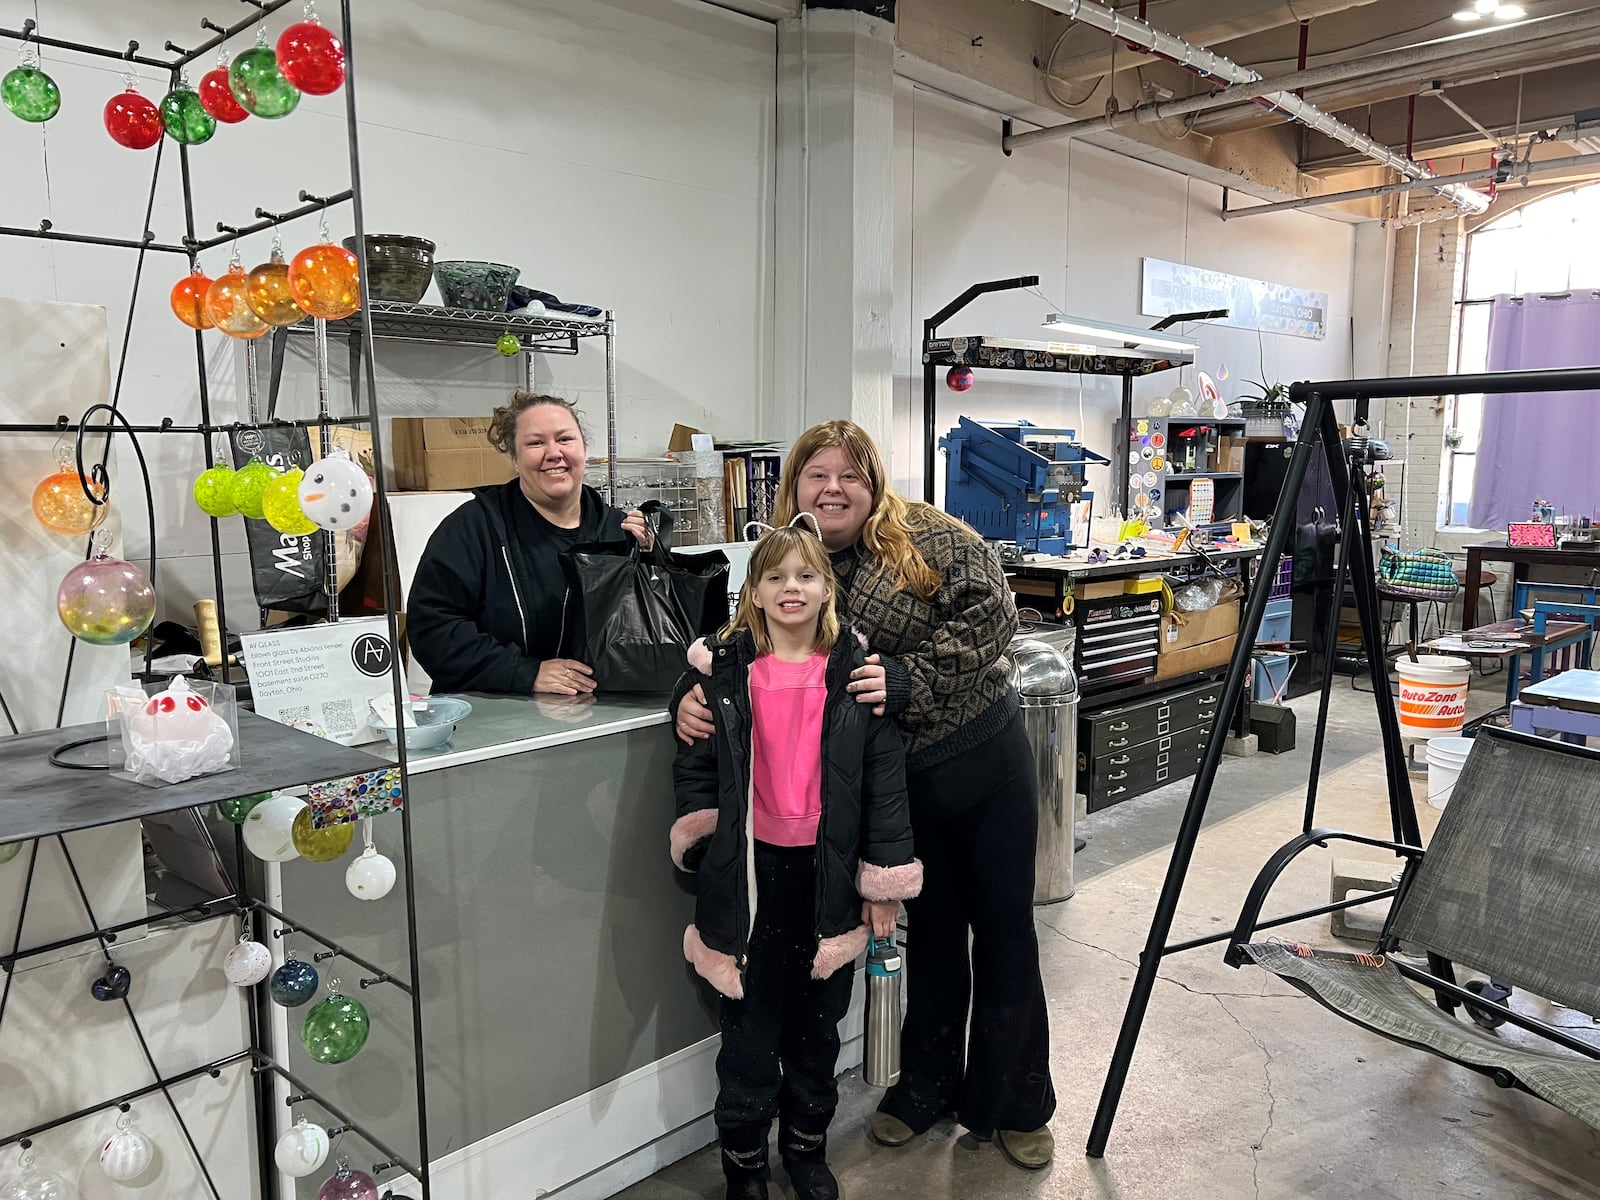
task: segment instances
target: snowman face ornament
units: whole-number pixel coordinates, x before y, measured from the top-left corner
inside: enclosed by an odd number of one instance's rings
[[[353,530],[368,518],[373,500],[372,486],[367,475],[348,457],[336,455],[312,463],[306,470],[298,486],[298,499],[305,516],[321,528],[332,531]]]

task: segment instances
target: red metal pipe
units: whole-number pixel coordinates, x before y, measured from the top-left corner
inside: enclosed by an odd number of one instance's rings
[[[1310,19],[1300,21],[1297,63],[1297,70],[1302,71],[1306,69],[1308,54]],[[1295,89],[1295,95],[1299,98],[1304,99],[1304,88]]]
[[[1411,159],[1413,156],[1416,104],[1417,96],[1413,95],[1408,100],[1408,111],[1406,145],[1406,156]]]

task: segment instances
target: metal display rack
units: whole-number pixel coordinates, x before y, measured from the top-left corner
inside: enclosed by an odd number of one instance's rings
[[[280,788],[397,768],[403,788],[409,780],[405,739],[399,739],[394,762],[329,742],[249,714],[240,714],[243,766],[165,789],[150,789],[100,774],[59,769],[69,753],[103,733],[103,726],[62,727],[59,709],[56,728],[0,738],[0,772],[17,802],[0,811],[0,842],[31,842],[15,939],[0,960],[0,1023],[4,1018],[21,960],[74,945],[96,943],[107,966],[114,968],[119,936],[132,928],[213,919],[252,921],[256,938],[292,931],[326,948],[317,958],[343,958],[365,973],[359,987],[394,986],[409,995],[418,1136],[415,1156],[395,1150],[291,1071],[272,1051],[265,986],[255,985],[247,1005],[249,1044],[220,1058],[166,1075],[159,1069],[132,1001],[124,994],[107,997],[120,1003],[151,1078],[146,1085],[14,1131],[0,1131],[0,1147],[29,1144],[60,1128],[159,1094],[175,1119],[212,1200],[223,1200],[203,1153],[170,1091],[179,1083],[247,1064],[252,1080],[259,1188],[263,1198],[281,1194],[275,1158],[277,1089],[288,1088],[287,1103],[328,1115],[329,1135],[352,1135],[373,1150],[375,1161],[350,1160],[379,1178],[403,1170],[430,1200],[429,1152],[410,805],[400,804],[408,964],[403,973],[366,961],[324,934],[252,896],[242,833],[235,826],[233,892],[175,909],[159,909],[131,922],[108,925],[99,920],[64,835],[70,831],[162,812],[181,811]],[[357,117],[357,47],[349,0],[339,0],[346,60],[344,94],[350,189],[321,197],[301,192],[302,207],[278,214],[256,209],[257,223],[237,227],[218,222],[216,238],[197,238],[189,147],[176,145],[184,202],[185,236],[176,243],[158,241],[149,230],[167,138],[157,144],[142,236],[125,238],[56,231],[47,220],[34,228],[0,227],[0,234],[136,251],[133,299],[123,340],[129,336],[148,254],[182,254],[192,267],[198,253],[349,201],[352,210],[360,275],[368,278]],[[470,342],[489,315],[376,304],[364,304],[348,326],[354,363],[366,363],[364,412],[333,418],[324,389],[317,418],[275,423],[319,428],[325,454],[331,426],[378,421],[374,337],[444,334],[443,340]],[[199,435],[207,469],[215,463],[210,434],[247,428],[250,423],[218,424],[212,417],[202,333],[194,333],[200,421],[182,424],[167,416],[155,425],[133,426],[120,415],[121,376],[109,405],[96,405],[79,421],[0,424],[0,435],[78,432],[82,470],[84,433],[104,440],[92,477],[103,482],[112,437],[150,433]],[[293,0],[243,0],[249,14],[229,26],[201,18],[207,37],[191,49],[166,41],[164,56],[140,55],[137,41],[121,49],[42,36],[31,18],[19,29],[0,29],[0,38],[167,71],[175,87],[183,70],[288,5]],[[43,839],[56,838],[84,912],[88,929],[45,946],[22,948],[23,927]],[[560,353],[557,345],[604,333],[607,348],[608,426],[614,409],[613,328],[609,315],[590,333],[563,319],[492,318],[493,335],[515,330],[528,348]],[[386,548],[394,544],[383,479],[381,441],[373,438],[377,485],[371,522],[382,569],[390,646],[399,646],[398,587]],[[227,627],[218,521],[211,519],[213,579],[220,627]],[[397,654],[388,673],[397,711],[407,696]],[[60,707],[64,708],[73,660],[69,651]],[[326,330],[311,326],[324,357]],[[225,652],[221,669],[224,683],[229,673]]]

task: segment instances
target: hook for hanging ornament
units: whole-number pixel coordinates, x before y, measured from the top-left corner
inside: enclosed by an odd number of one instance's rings
[[[372,830],[373,824],[373,819],[369,816],[362,819],[363,846],[364,850],[370,851],[375,849],[373,834]]]
[[[136,75],[131,71],[125,71],[122,77],[125,91],[133,91],[137,92],[137,86],[138,80]]]
[[[256,31],[257,39],[256,43],[258,47],[264,47],[268,46],[268,37],[264,23],[258,23]],[[253,0],[246,0],[246,2],[253,2]]]
[[[109,530],[102,527],[91,534],[91,557],[109,557],[113,537]]]

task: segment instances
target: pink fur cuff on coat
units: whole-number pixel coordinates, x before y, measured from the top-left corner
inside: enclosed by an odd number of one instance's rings
[[[864,923],[846,934],[821,939],[813,962],[812,979],[825,980],[842,967],[855,961],[866,950],[868,938],[868,927]]]
[[[673,863],[681,870],[688,870],[684,863],[684,854],[698,842],[713,835],[718,820],[718,810],[713,808],[692,811],[677,819],[672,826],[669,835],[670,852]]]
[[[687,652],[687,659],[690,667],[701,674],[710,675],[712,668],[712,656],[705,638],[701,637],[690,646]]]
[[[684,956],[693,966],[697,973],[715,988],[722,996],[737,1000],[743,998],[743,984],[735,959],[730,955],[715,951],[705,945],[695,925],[691,924],[685,931],[683,945]]]
[[[864,900],[879,902],[899,901],[915,897],[920,893],[923,882],[923,867],[919,859],[908,864],[891,867],[878,866],[865,862],[860,863],[857,879],[857,890]]]

